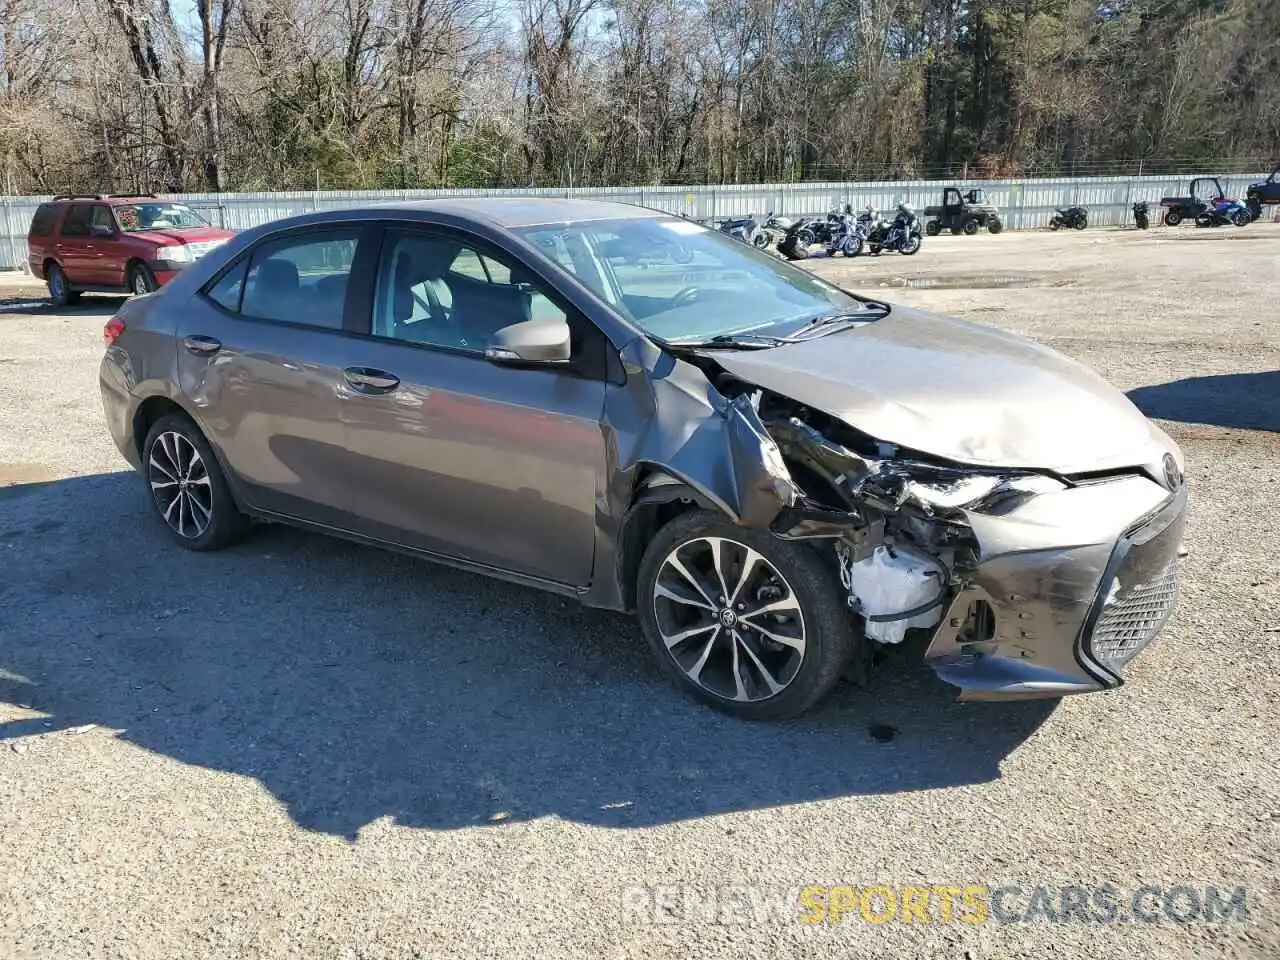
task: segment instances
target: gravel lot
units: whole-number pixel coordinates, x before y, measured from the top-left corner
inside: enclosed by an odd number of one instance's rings
[[[286,529],[265,529],[230,552],[194,556],[169,545],[105,433],[95,380],[109,298],[61,314],[28,299],[41,291],[13,279],[0,284],[0,887],[0,958],[90,958],[725,957],[1280,957],[1280,754],[1276,742],[1280,679],[1280,309],[1280,226],[928,239],[920,256],[813,262],[814,270],[876,295],[994,323],[1041,340],[1093,366],[1166,424],[1186,452],[1193,499],[1183,600],[1163,639],[1143,656],[1124,690],[1050,704],[963,705],[909,655],[889,660],[865,690],[844,686],[818,715],[782,726],[742,725],[685,702],[656,671],[632,621],[522,589]],[[1139,885],[1247,888],[1250,923],[864,923],[855,911],[838,924],[808,926],[793,919],[708,923],[682,913],[659,925],[620,911],[625,888],[655,884],[750,885],[766,896],[806,884],[1116,885],[1123,905]],[[898,731],[887,743],[869,734],[881,725]]]

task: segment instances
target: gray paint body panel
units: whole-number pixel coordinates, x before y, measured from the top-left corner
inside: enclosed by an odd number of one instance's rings
[[[164,396],[190,414],[209,438],[240,501],[250,511],[581,597],[592,606],[627,608],[629,524],[637,498],[654,494],[652,479],[747,526],[766,527],[805,492],[792,478],[749,396],[723,397],[698,367],[669,353],[508,227],[566,220],[657,216],[651,210],[579,202],[473,200],[335,211],[270,224],[240,235],[153,295],[125,304],[126,333],[105,355],[100,376],[108,426],[123,454],[137,467],[136,412],[148,398]],[[1070,474],[1140,467],[1156,478],[1166,452],[1183,464],[1176,446],[1100,377],[1052,350],[988,327],[895,307],[890,317],[849,331],[767,350],[710,352],[705,355],[740,380],[842,420],[868,436],[956,464]],[[224,265],[267,236],[314,225],[371,220],[451,228],[499,248],[522,262],[606,335],[624,375],[618,383],[583,378],[548,369],[512,369],[465,356],[342,332],[260,323],[214,309],[197,292]],[[1034,496],[1002,515],[969,510],[964,519],[980,547],[980,563],[955,600],[984,596],[997,612],[997,635],[976,659],[960,649],[945,617],[926,658],[939,674],[975,697],[1053,695],[1097,689],[1120,682],[1083,662],[1080,639],[1125,532],[1144,516],[1163,509],[1170,535],[1143,562],[1164,563],[1180,536],[1185,498],[1137,475]],[[382,396],[355,394],[341,374],[350,365],[393,371],[402,386]],[[194,333],[218,337],[224,347],[210,359],[183,349],[182,337]]]

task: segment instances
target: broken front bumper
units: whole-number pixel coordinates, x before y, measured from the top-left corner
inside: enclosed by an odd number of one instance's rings
[[[1159,633],[1174,606],[1187,498],[1185,483],[1175,494],[1144,477],[1135,474],[1041,495],[1002,515],[967,514],[982,551],[976,571],[957,592],[926,653],[926,661],[942,679],[961,688],[961,699],[1022,699],[1091,692],[1121,685],[1123,668]],[[976,604],[989,606],[989,635],[976,639],[964,632]]]

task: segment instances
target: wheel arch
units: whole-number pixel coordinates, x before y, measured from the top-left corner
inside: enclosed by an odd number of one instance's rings
[[[651,467],[640,470],[634,485],[630,503],[622,518],[618,540],[616,566],[619,590],[625,610],[632,611],[636,608],[637,582],[641,560],[648,545],[662,528],[683,513],[696,509],[709,509],[730,517],[724,508],[691,485],[662,469]]]
[[[249,507],[240,493],[237,475],[231,470],[221,449],[190,409],[177,399],[165,393],[156,393],[143,399],[135,410],[131,421],[133,446],[137,453],[139,465],[144,463],[144,444],[151,427],[163,417],[173,414],[181,415],[191,422],[212,451],[237,507],[245,511]]]

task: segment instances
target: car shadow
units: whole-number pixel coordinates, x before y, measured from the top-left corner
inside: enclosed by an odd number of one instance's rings
[[[351,838],[378,817],[421,828],[448,829],[549,816],[620,829],[850,795],[916,791],[996,780],[1002,760],[1040,726],[1056,703],[963,704],[906,650],[876,668],[868,689],[843,685],[825,706],[799,721],[750,725],[685,700],[661,674],[630,617],[582,608],[572,601],[378,550],[278,527],[263,528],[237,547],[211,554],[189,554],[167,539],[135,475],[119,473],[0,488],[0,554],[8,571],[0,585],[0,699],[37,712],[0,726],[0,740],[29,736],[55,737],[93,723],[145,749],[194,765],[257,779],[305,829]]]
[[[97,316],[108,317],[119,311],[121,305],[127,298],[120,296],[103,295],[99,296],[86,295],[74,305],[59,307],[50,302],[47,297],[37,293],[27,293],[23,291],[13,295],[0,295],[0,316],[9,315],[26,317],[35,316]]]
[[[1238,373],[1188,378],[1161,384],[1137,388],[1128,392],[1128,397],[1144,414],[1152,418],[1235,428],[1280,432],[1280,370],[1256,373]]]

